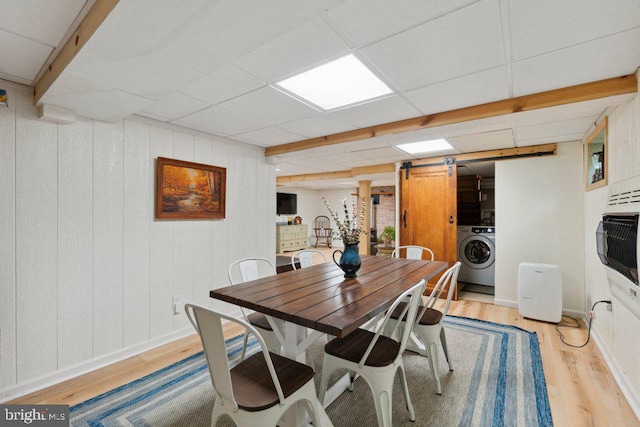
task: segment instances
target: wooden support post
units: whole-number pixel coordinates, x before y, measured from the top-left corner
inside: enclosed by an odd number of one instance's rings
[[[366,202],[366,207],[364,215],[364,221],[363,230],[370,230],[371,218],[370,206],[371,196],[371,181],[359,181],[358,201],[357,205],[359,210],[360,209],[363,197]],[[361,255],[370,255],[370,236],[361,232],[360,238],[359,253]]]

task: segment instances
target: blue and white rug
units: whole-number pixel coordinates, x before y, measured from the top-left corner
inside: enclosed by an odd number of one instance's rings
[[[450,316],[446,318],[446,330],[454,371],[449,373],[442,351],[439,361],[443,395],[435,395],[433,377],[426,358],[407,352],[404,357],[410,392],[416,415],[416,423],[411,423],[408,418],[398,377],[393,392],[393,426],[551,426],[552,422],[538,342],[536,334],[515,327],[471,319]],[[72,407],[70,411],[71,426],[209,426],[214,396],[204,357],[199,353],[143,378]],[[355,385],[353,393],[345,393],[326,409],[335,426],[370,426],[377,425],[372,395],[366,383],[360,379]],[[237,337],[227,342],[232,363],[238,360],[243,337]],[[317,370],[321,368],[322,342],[311,348]],[[317,372],[315,380],[318,385],[321,373]],[[250,341],[250,348],[255,351],[256,345]],[[219,425],[233,425],[222,420]]]

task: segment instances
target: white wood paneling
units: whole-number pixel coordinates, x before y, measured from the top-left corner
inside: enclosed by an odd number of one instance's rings
[[[88,120],[80,120],[73,124],[58,126],[58,278],[58,369],[92,358],[93,314],[92,295],[93,272],[92,268],[93,252],[93,123]]]
[[[57,125],[38,121],[35,110],[31,104],[31,96],[17,93],[16,100],[16,275],[17,344],[16,352],[17,364],[17,381],[20,382],[57,369],[57,303],[58,299],[57,286]]]
[[[275,262],[275,255],[274,251],[275,243],[275,223],[273,214],[275,213],[276,198],[274,197],[275,191],[275,186],[271,187],[271,183],[275,182],[275,166],[267,165],[264,158],[259,152],[256,156],[257,167],[256,168],[256,232],[255,236],[257,253],[265,254],[264,256]],[[267,233],[259,232],[259,230],[273,230]],[[273,176],[272,180],[269,179]]]
[[[257,228],[256,219],[259,209],[265,209],[258,203],[251,207],[251,201],[257,201],[257,194],[256,189],[258,176],[255,155],[255,150],[245,148],[243,155],[242,186],[242,203],[244,208],[241,210],[242,232],[241,236],[243,256],[258,256],[256,237],[257,235]]]
[[[94,357],[109,353],[123,347],[124,328],[123,283],[123,165],[123,121],[112,124],[94,121],[94,212],[93,303]]]
[[[233,234],[234,229],[229,226],[231,220],[229,204],[235,198],[234,194],[230,190],[229,148],[230,144],[222,140],[213,138],[212,147],[212,159],[211,163],[216,166],[227,168],[226,203],[226,211],[224,220],[216,220],[212,221],[212,244],[213,284],[212,289],[223,287],[228,285],[228,279],[227,274],[229,265],[234,259],[229,254],[229,240]],[[211,307],[217,310],[226,310],[227,304],[217,300],[210,301]]]
[[[263,159],[261,150],[239,143],[188,134],[133,120],[114,123],[97,122],[81,119],[70,125],[57,125],[38,120],[30,92],[16,93],[10,90],[9,109],[0,114],[0,197],[7,202],[0,205],[0,329],[0,396],[7,397],[56,378],[66,378],[72,370],[84,366],[94,368],[113,357],[173,337],[174,329],[189,330],[183,314],[174,316],[171,304],[173,294],[180,291],[184,301],[192,301],[230,311],[228,304],[210,300],[209,289],[227,285],[228,262],[245,255],[273,256],[275,234],[272,213],[275,208],[275,171]],[[155,158],[159,156],[185,159],[228,168],[227,208],[226,219],[211,221],[157,221],[154,215],[155,187]]]
[[[172,283],[173,273],[173,263],[174,221],[162,221],[151,219],[151,244],[150,323],[150,333],[151,339],[172,332],[171,301],[173,289]],[[152,176],[155,176],[156,157],[173,157],[173,131],[152,127],[150,132],[151,140],[151,159],[153,166]],[[152,186],[155,192],[155,178]],[[152,214],[153,219],[156,214]]]
[[[124,211],[124,274],[123,278],[124,330],[124,347],[150,339],[149,301],[150,295],[150,232],[153,208],[152,186],[153,182],[153,162],[150,155],[150,125],[127,120],[124,123],[124,191],[123,195]]]
[[[638,350],[640,346],[640,319],[636,318],[617,300],[613,299],[613,311],[609,312],[601,308],[597,309],[596,320],[593,324],[594,333],[597,333],[602,352],[612,356],[612,371],[621,373],[621,382],[632,388],[622,387],[628,393],[626,397],[630,403],[638,405],[638,391],[640,391],[640,380]],[[608,116],[608,146],[609,158],[608,179],[609,184],[640,175],[640,145],[640,99],[637,95],[630,103],[619,107]],[[608,187],[604,187],[585,193],[585,249],[587,265],[585,281],[588,309],[597,301],[611,298],[604,267],[597,257],[594,233],[601,216],[606,210]]]
[[[194,231],[195,222],[191,220],[179,220],[174,222],[173,265],[173,293],[171,297],[180,295],[183,301],[193,301],[194,265]],[[174,132],[174,158],[189,161],[193,161],[194,151],[194,136],[179,132]],[[173,330],[177,330],[185,327],[189,325],[188,319],[183,313],[177,314],[171,311],[173,323]],[[166,304],[171,307],[171,299]]]
[[[243,257],[252,256],[256,254],[245,253],[243,240],[244,236],[243,229],[245,225],[243,222],[243,209],[247,208],[244,204],[245,198],[241,195],[244,193],[243,182],[244,167],[243,148],[234,144],[230,144],[228,153],[227,180],[227,219],[229,230],[229,234],[227,250],[229,263]]]
[[[214,221],[196,221],[194,224],[194,250],[193,259],[194,263],[193,280],[193,294],[191,300],[197,304],[209,307],[211,299],[208,292],[213,288],[213,265],[215,261],[213,254],[213,244],[212,225]],[[195,137],[194,142],[194,153],[193,158],[195,162],[212,165],[212,142],[210,138]]]
[[[14,384],[16,380],[16,355],[15,351],[16,341],[16,233],[16,186],[15,164],[16,158],[16,136],[15,129],[16,111],[15,102],[10,102],[7,110],[0,114],[0,201],[0,242],[0,301],[0,388]],[[17,99],[16,94],[13,90],[6,90],[10,99]]]

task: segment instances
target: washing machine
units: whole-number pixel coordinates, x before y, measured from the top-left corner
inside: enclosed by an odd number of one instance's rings
[[[459,281],[487,286],[495,286],[495,227],[483,226],[459,226],[457,231],[458,237],[458,258],[461,263],[458,279]]]

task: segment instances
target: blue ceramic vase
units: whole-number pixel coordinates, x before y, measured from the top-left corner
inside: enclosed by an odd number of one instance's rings
[[[358,249],[359,241],[354,243],[345,243],[344,251],[340,250],[333,251],[333,260],[344,272],[344,278],[354,278],[361,265],[361,260]],[[341,254],[340,260],[336,262],[336,256],[337,252]]]

